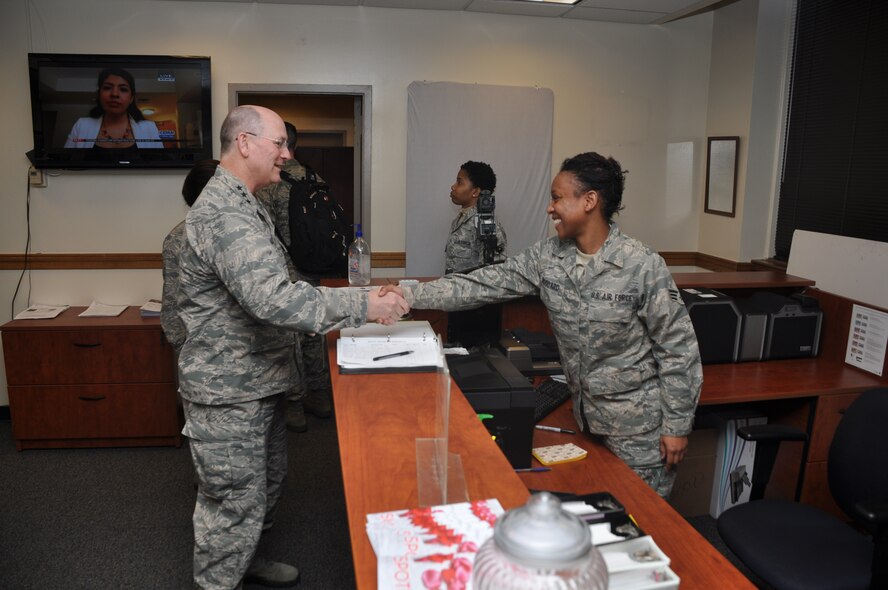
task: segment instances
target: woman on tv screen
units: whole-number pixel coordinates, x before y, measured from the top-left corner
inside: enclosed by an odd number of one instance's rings
[[[96,105],[89,112],[90,117],[80,117],[71,129],[64,148],[108,148],[117,149],[142,148],[164,148],[157,127],[154,122],[145,119],[135,103],[136,88],[133,76],[125,69],[112,67],[104,69],[100,72],[97,80]]]

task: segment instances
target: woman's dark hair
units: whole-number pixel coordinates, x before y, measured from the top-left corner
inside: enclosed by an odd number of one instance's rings
[[[470,182],[481,190],[488,190],[493,194],[496,184],[496,176],[490,166],[483,162],[467,161],[461,167],[466,173]]]
[[[623,209],[622,198],[625,182],[625,177],[627,173],[615,159],[609,157],[607,158],[595,152],[586,152],[564,160],[561,167],[560,172],[568,172],[573,174],[581,192],[595,190],[604,199],[604,207],[602,211],[606,221],[610,222],[614,214]]]
[[[207,159],[195,163],[188,173],[184,181],[182,189],[182,196],[186,202],[191,208],[208,182],[215,174],[219,161],[214,159]]]
[[[121,68],[106,68],[99,73],[97,81],[96,100],[96,105],[89,112],[90,117],[95,118],[103,117],[104,113],[99,96],[102,85],[108,77],[113,75],[125,79],[130,87],[131,92],[134,100],[129,105],[127,111],[128,115],[135,121],[142,121],[146,119],[136,105],[136,88],[134,78],[129,72]]]

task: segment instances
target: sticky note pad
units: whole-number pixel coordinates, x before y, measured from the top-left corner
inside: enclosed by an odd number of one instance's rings
[[[532,451],[533,456],[539,460],[544,465],[550,465],[575,461],[583,459],[587,456],[587,452],[580,447],[571,443],[534,448]]]

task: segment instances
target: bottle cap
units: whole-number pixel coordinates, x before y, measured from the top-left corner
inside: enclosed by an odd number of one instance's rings
[[[359,223],[355,225],[356,229],[355,235],[357,236],[355,237],[362,237],[362,227],[360,223]]]
[[[511,510],[497,520],[494,532],[494,543],[505,553],[512,556],[515,560],[537,568],[558,568],[587,554],[592,546],[590,528],[576,516],[562,509],[560,499],[545,491],[532,496],[525,506]]]

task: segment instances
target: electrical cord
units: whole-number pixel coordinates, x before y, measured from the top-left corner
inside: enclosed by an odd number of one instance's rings
[[[29,260],[31,241],[30,216],[30,201],[31,191],[30,176],[26,171],[26,233],[26,243],[24,253],[24,262],[22,270],[17,282],[11,302],[10,319],[15,316],[15,302],[17,298],[25,273],[28,272],[28,290],[27,303],[26,307],[30,306],[31,290],[30,259]]]

